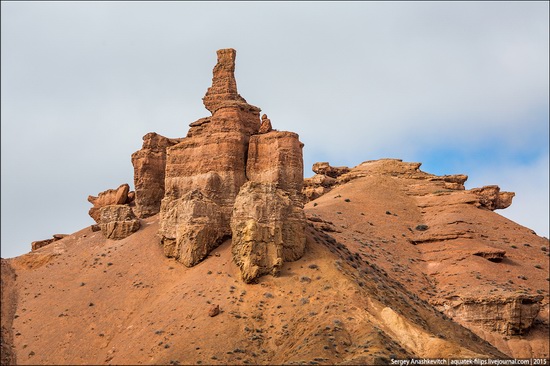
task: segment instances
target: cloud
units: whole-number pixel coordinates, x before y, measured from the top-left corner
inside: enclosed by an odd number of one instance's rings
[[[298,131],[303,142],[306,175],[314,161],[328,161],[337,165],[355,165],[364,160],[391,157],[423,162],[427,171],[442,174],[484,172],[484,184],[501,184],[502,171],[524,171],[526,181],[540,181],[539,173],[548,175],[548,166],[539,163],[548,153],[549,27],[547,2],[424,2],[412,3],[354,2],[2,2],[2,143],[2,255],[12,256],[27,251],[32,240],[45,239],[55,232],[71,232],[90,224],[87,196],[134,180],[129,155],[141,147],[141,137],[151,130],[170,137],[185,136],[189,123],[208,114],[200,101],[210,83],[217,49],[231,47],[238,49],[236,74],[240,94],[268,114],[276,129]],[[545,186],[517,186],[515,206],[519,206],[523,188],[536,196]],[[536,220],[525,217],[524,225],[539,225]]]

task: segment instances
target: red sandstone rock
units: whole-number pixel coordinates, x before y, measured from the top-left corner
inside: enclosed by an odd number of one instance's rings
[[[491,248],[487,248],[485,249],[481,249],[474,252],[473,255],[482,257],[492,262],[500,262],[504,259],[506,252],[507,251]]]
[[[501,333],[507,335],[520,335],[526,333],[532,325],[540,310],[541,302],[545,297],[540,295],[517,294],[515,295],[501,296],[460,297],[447,301],[443,301],[440,307],[446,314],[459,322],[468,324],[469,323],[479,326],[486,330]]]
[[[175,258],[187,266],[193,266],[202,260],[218,245],[233,232],[233,243],[239,243],[233,258],[245,268],[243,276],[249,281],[260,275],[274,270],[285,260],[295,260],[303,254],[305,222],[301,192],[303,181],[302,144],[295,133],[274,131],[266,115],[262,116],[263,123],[260,127],[259,108],[248,104],[238,93],[234,76],[235,62],[235,50],[218,50],[218,62],[213,71],[212,85],[203,99],[205,107],[212,112],[212,116],[200,119],[192,123],[186,138],[177,144],[166,147],[166,160],[164,176],[164,196],[160,208],[160,234],[166,256]],[[249,256],[258,249],[242,248],[248,236],[261,235],[274,228],[290,235],[285,234],[285,244],[272,238],[267,241],[286,254],[256,253],[256,257],[265,254],[266,258],[258,258],[249,265],[240,256]],[[283,211],[264,206],[263,210],[274,210],[275,217],[256,217],[252,211],[258,203],[250,201],[253,197],[268,202],[279,202],[285,195],[289,195]],[[248,229],[241,227],[248,215],[266,225],[263,229]],[[247,181],[260,182],[266,186],[254,185],[255,189],[243,188]],[[138,208],[144,195],[136,182]],[[253,206],[247,207],[236,203],[236,198]],[[292,214],[290,218],[283,220],[282,215]],[[250,266],[259,266],[259,270],[251,270]],[[233,216],[235,225],[230,226]],[[162,175],[157,168],[158,176]]]
[[[31,250],[34,251],[50,244],[54,242],[62,239],[68,236],[67,234],[54,234],[52,238],[50,239],[35,241],[31,243]]]
[[[233,49],[221,49],[217,51],[217,56],[218,60],[213,72],[212,86],[208,90],[203,100],[205,107],[214,115],[217,110],[226,106],[235,107],[240,107],[240,105],[247,105],[246,100],[239,95],[237,91],[237,86],[234,74],[235,66],[236,51]]]
[[[347,173],[351,170],[347,167],[334,167],[330,166],[328,162],[318,162],[313,165],[312,169],[314,173],[325,175],[334,178],[336,178],[343,174]]]
[[[303,145],[299,140],[297,133],[282,131],[272,131],[265,134],[255,135],[250,138],[246,173],[249,180],[257,182],[266,182],[277,183],[278,188],[300,192],[303,185],[303,164],[302,151]]]
[[[270,119],[268,119],[266,114],[263,114],[261,118],[261,124],[258,133],[261,134],[267,133],[272,131],[272,127]]]
[[[212,305],[209,310],[208,313],[208,314],[210,317],[214,317],[218,315],[219,315],[220,311],[219,305]]]
[[[180,142],[182,139],[169,139],[153,132],[146,134],[143,138],[143,145],[142,149],[132,154],[132,162],[134,169],[135,203],[136,203],[135,212],[138,217],[145,218],[157,214],[160,210],[161,201],[164,196],[165,188],[165,183],[166,149]]]
[[[478,196],[480,204],[484,207],[490,210],[501,209],[507,208],[511,205],[513,197],[516,195],[512,192],[500,192],[500,188],[495,185],[491,185],[478,188],[474,188],[469,191],[473,193]]]
[[[118,205],[129,204],[134,195],[130,194],[128,184],[122,184],[116,189],[109,189],[105,191],[99,193],[97,197],[93,196],[88,196],[88,201],[94,205],[89,211],[89,215],[99,224],[100,217],[99,208],[110,205]]]

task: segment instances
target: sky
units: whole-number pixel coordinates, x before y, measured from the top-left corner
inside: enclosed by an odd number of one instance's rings
[[[189,123],[209,115],[201,100],[210,85],[218,48],[237,49],[236,75],[239,92],[250,104],[260,107],[270,118],[275,129],[297,132],[304,145],[305,176],[311,176],[312,163],[325,160],[336,166],[354,166],[369,159],[394,158],[423,163],[421,170],[435,174],[468,174],[466,189],[494,184],[517,194],[511,207],[496,212],[534,230],[539,235],[549,237],[549,2],[69,2],[1,2],[1,255],[10,258],[30,251],[31,242],[49,238],[56,233],[72,233],[92,224],[87,197],[128,182],[133,188],[131,154],[141,148],[143,134],[153,131],[168,137],[185,137]]]

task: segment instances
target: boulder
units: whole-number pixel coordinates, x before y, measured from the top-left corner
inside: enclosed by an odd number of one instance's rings
[[[112,205],[117,205],[130,204],[135,197],[133,193],[129,191],[129,184],[122,184],[116,189],[109,189],[105,191],[99,193],[97,197],[95,196],[88,196],[88,201],[94,205],[89,211],[89,214],[98,224],[100,219],[100,208],[105,206]]]
[[[99,213],[100,217],[99,222],[99,226],[103,234],[109,239],[119,240],[125,238],[135,232],[140,228],[140,222],[133,212],[131,207],[127,205],[109,205],[100,208]]]
[[[261,118],[261,124],[259,129],[258,134],[262,134],[270,132],[273,130],[272,127],[270,119],[268,119],[266,114],[263,114]]]

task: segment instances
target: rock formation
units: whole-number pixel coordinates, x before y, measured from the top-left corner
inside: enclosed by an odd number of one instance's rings
[[[482,206],[492,211],[496,209],[504,209],[510,206],[515,193],[511,192],[500,192],[500,188],[495,185],[492,185],[479,188],[474,188],[469,191],[477,195],[481,206]]]
[[[266,114],[263,114],[261,118],[261,123],[260,128],[258,132],[260,134],[268,133],[268,132],[272,131],[272,127],[270,119],[268,119]]]
[[[164,200],[160,231],[163,235],[164,254],[168,257],[174,257],[188,267],[195,265],[207,256],[211,250],[218,246],[222,240],[229,235],[219,205],[209,198],[199,188],[189,192],[182,197],[174,200]]]
[[[532,325],[540,310],[540,303],[544,296],[540,295],[520,295],[504,297],[499,296],[487,297],[474,297],[458,298],[445,302],[441,307],[446,314],[456,320],[462,323],[469,323],[479,326],[483,329],[500,333],[507,335],[520,335],[525,333]]]
[[[99,193],[97,197],[95,196],[88,196],[88,201],[94,205],[89,211],[89,214],[98,224],[100,220],[100,208],[105,206],[112,205],[118,205],[129,204],[134,201],[135,196],[135,192],[130,192],[128,184],[122,184],[116,189],[109,189],[105,191]]]
[[[31,250],[34,251],[52,243],[61,239],[67,236],[66,234],[54,234],[51,239],[42,240],[38,241],[35,241],[31,243]]]
[[[342,175],[343,174],[347,173],[351,170],[347,167],[333,167],[327,162],[318,162],[313,165],[312,170],[317,174],[325,175],[332,178],[336,178]]]
[[[125,238],[135,232],[140,228],[140,222],[133,212],[131,207],[127,205],[109,205],[100,208],[99,213],[100,213],[99,226],[103,234],[109,239],[119,240]]]
[[[142,149],[132,154],[132,163],[134,167],[134,183],[136,195],[135,202],[135,214],[142,219],[156,214],[160,211],[160,205],[165,192],[164,183],[165,178],[166,156],[166,149],[178,143],[182,139],[170,139],[152,132],[144,135]]]
[[[278,275],[280,268],[284,262],[297,260],[304,254],[306,238],[305,233],[305,218],[301,202],[289,192],[277,187],[276,183],[250,181],[243,186],[236,200],[231,224],[233,241],[232,248],[233,260],[240,268],[242,277],[245,282],[251,282],[259,276],[266,274]]]
[[[99,193],[97,197],[93,196],[88,196],[88,201],[94,205],[89,211],[90,216],[95,220],[98,225],[93,225],[91,230],[98,231],[94,229],[98,227],[107,238],[118,240],[127,237],[140,228],[140,223],[130,206],[134,204],[135,196],[135,191],[129,191],[129,184],[122,184],[116,189],[110,189]]]
[[[218,61],[213,71],[212,84],[202,101],[212,115],[191,123],[187,136],[175,144],[165,147],[164,196],[160,203],[160,234],[165,254],[188,266],[193,266],[205,258],[209,252],[229,236],[233,237],[235,263],[253,263],[241,266],[244,278],[249,281],[262,274],[277,272],[271,267],[280,265],[284,260],[294,260],[303,255],[305,222],[301,194],[303,175],[302,145],[295,133],[273,130],[269,119],[265,114],[260,122],[260,109],[247,103],[238,93],[234,75],[236,51],[231,48],[217,51]],[[283,231],[303,231],[292,240],[286,242],[284,252],[293,253],[263,259],[258,263],[240,257],[261,256],[241,248],[248,237],[260,234],[243,231],[241,219],[246,221],[253,220],[278,228]],[[279,201],[286,195],[290,195],[283,210],[267,216],[250,212],[257,205],[264,205]],[[154,197],[145,199],[150,207],[155,207],[161,192],[158,188]],[[138,208],[145,194],[136,181]],[[158,167],[154,169],[156,177],[162,175],[162,159],[158,157]],[[276,246],[282,243],[270,237],[264,242]],[[270,185],[263,187],[256,185],[243,186],[247,181]],[[290,210],[294,214],[287,222],[284,217]],[[259,264],[259,269],[249,273],[248,268]],[[147,181],[159,183],[158,177]],[[249,202],[252,207],[245,207],[242,202]],[[140,169],[144,171],[147,166],[145,162]],[[139,165],[136,152],[135,167]],[[302,220],[300,225],[293,222]],[[254,198],[260,202],[250,201]]]

